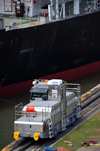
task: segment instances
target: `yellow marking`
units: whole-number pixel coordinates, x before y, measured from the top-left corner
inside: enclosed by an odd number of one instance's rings
[[[86,94],[90,94],[92,92],[87,91],[89,92],[84,93]]]
[[[26,133],[26,136],[29,137],[30,135],[30,133]]]
[[[4,148],[0,151],[9,151],[13,149],[14,148]]]
[[[89,145],[100,146],[100,144],[91,144]]]
[[[19,132],[14,132],[14,139],[18,139],[21,133]]]
[[[40,133],[34,133],[34,140],[37,141],[39,139],[40,135]]]
[[[82,101],[87,98],[81,98],[81,102]]]

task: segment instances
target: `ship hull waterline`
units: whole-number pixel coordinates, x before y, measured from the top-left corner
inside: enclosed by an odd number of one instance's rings
[[[66,81],[69,81],[77,79],[83,77],[96,73],[100,72],[100,61],[99,61],[83,66],[73,69],[66,71],[60,72],[55,74],[49,75],[42,77],[39,78],[44,79],[50,79],[54,78],[55,80],[55,78],[62,79]],[[15,95],[22,93],[28,92],[31,86],[32,86],[32,82],[34,79],[30,80],[27,81],[14,84],[2,87],[0,87],[0,98],[2,98]]]

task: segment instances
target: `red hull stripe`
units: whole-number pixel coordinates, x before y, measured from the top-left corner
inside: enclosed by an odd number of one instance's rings
[[[100,72],[100,61],[93,63],[83,66],[82,66],[78,68],[73,69],[65,71],[50,75],[42,77],[40,78],[43,79],[62,79],[66,81],[70,81],[76,79],[89,75],[99,72]],[[34,79],[33,80],[29,80],[24,82],[14,84],[2,87],[0,87],[0,98],[1,98],[14,95],[26,92],[31,88],[32,84],[32,82]]]

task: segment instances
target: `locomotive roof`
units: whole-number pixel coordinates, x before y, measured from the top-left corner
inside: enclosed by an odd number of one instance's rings
[[[40,93],[45,93],[49,90],[48,89],[44,88],[34,88],[32,87],[29,92]]]
[[[46,100],[48,101],[33,101],[26,105],[34,105],[36,107],[49,107],[47,106],[51,107],[59,102],[60,101],[52,101]]]

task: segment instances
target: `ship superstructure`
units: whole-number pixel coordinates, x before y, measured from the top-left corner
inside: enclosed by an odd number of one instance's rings
[[[64,0],[12,0],[1,0],[0,3],[0,14],[11,15],[16,15],[16,13],[19,13],[19,17],[26,16],[31,17],[37,15],[38,15],[39,18],[42,14],[42,17],[47,17],[44,19],[48,22],[51,22],[53,20],[63,19],[74,16],[73,15],[85,14],[94,12],[95,11],[99,11],[100,9],[100,1],[98,0]],[[20,13],[21,11],[21,15]],[[43,21],[43,18],[42,19]]]

